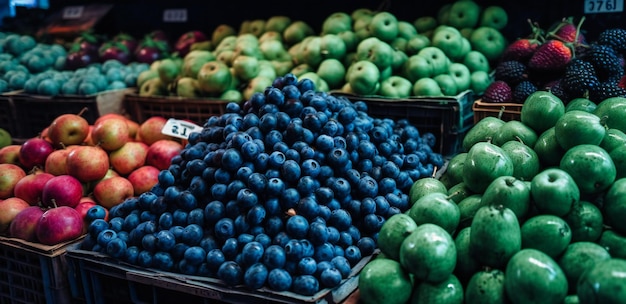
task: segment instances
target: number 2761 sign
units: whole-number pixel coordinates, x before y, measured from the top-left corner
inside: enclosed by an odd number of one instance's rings
[[[602,13],[614,13],[623,12],[623,0],[586,0],[584,6],[584,10],[585,14]]]

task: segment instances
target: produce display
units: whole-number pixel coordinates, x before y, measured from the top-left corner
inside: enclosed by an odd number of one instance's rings
[[[358,9],[350,13],[336,12],[323,19],[321,33],[314,33],[312,25],[284,16],[244,21],[238,29],[226,24],[214,28],[210,40],[190,45],[191,53],[158,60],[151,71],[146,71],[137,84],[142,95],[155,96],[211,97],[243,102],[269,85],[276,76],[289,72],[302,79],[311,79],[320,91],[334,90],[361,95],[378,95],[391,98],[406,98],[412,96],[454,96],[469,89],[480,95],[493,80],[488,75],[508,43],[500,31],[507,24],[507,14],[501,7],[493,6],[483,8],[474,2],[465,0],[441,7],[439,17],[421,17],[413,21],[399,20],[389,12]],[[186,37],[196,37],[189,33]]]
[[[354,103],[316,90],[313,81],[289,74],[275,79],[265,92],[255,94],[241,106],[234,102],[228,104],[226,114],[209,118],[202,131],[190,134],[189,142],[167,169],[160,171],[157,184],[149,191],[128,199],[110,209],[110,221],[98,220],[91,222],[81,248],[102,252],[130,264],[191,275],[209,276],[221,279],[226,285],[294,292],[303,295],[312,295],[325,288],[337,287],[362,258],[374,253],[378,231],[388,217],[407,211],[409,199],[407,194],[414,181],[431,174],[444,164],[442,156],[432,151],[433,134],[420,132],[406,121],[370,118],[366,113],[367,107],[363,102]]]
[[[148,191],[156,184],[160,170],[168,168],[172,158],[183,150],[183,143],[178,139],[162,134],[161,130],[166,121],[164,117],[153,117],[140,124],[118,114],[109,114],[101,117],[91,125],[79,114],[59,115],[40,136],[28,139],[22,145],[12,144],[0,148],[0,234],[46,245],[53,245],[76,239],[85,234],[89,223],[95,219],[108,219],[109,209],[126,199]]]
[[[547,303],[591,302],[618,303],[626,296],[623,289],[607,290],[606,286],[624,286],[624,279],[619,277],[626,269],[624,214],[626,171],[623,164],[626,139],[623,124],[617,117],[623,115],[626,98],[610,97],[598,103],[572,101],[567,104],[550,91],[538,90],[527,97],[522,107],[521,120],[504,121],[497,117],[485,117],[469,130],[463,141],[464,151],[453,157],[440,179],[426,178],[418,180],[410,190],[409,211],[391,216],[381,227],[378,238],[381,254],[365,266],[359,276],[360,299],[365,303],[427,303],[445,301],[449,303],[490,303],[494,302],[529,303],[541,300]]]

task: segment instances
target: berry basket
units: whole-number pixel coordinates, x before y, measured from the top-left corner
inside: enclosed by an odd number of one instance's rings
[[[290,292],[278,292],[263,288],[255,290],[244,287],[228,287],[221,280],[208,277],[192,276],[149,268],[144,268],[114,259],[102,253],[80,249],[80,244],[75,244],[68,249],[67,258],[70,277],[75,280],[70,282],[74,300],[90,303],[105,303],[114,302],[118,304],[133,303],[243,303],[341,303],[351,295],[358,287],[358,275],[360,271],[377,253],[363,258],[353,267],[350,275],[338,286],[332,289],[322,289],[312,296],[305,296]]]
[[[230,101],[215,99],[188,98],[172,96],[141,96],[137,94],[127,94],[124,98],[125,105],[128,112],[132,119],[140,123],[153,116],[161,116],[167,118],[173,118],[183,120],[188,120],[202,126],[208,117],[224,114],[226,105]]]
[[[460,150],[464,134],[470,129],[473,124],[472,104],[475,97],[470,89],[455,96],[429,97],[412,97],[404,99],[393,99],[376,96],[360,96],[338,92],[331,92],[336,96],[343,96],[353,102],[360,101],[366,102],[369,115],[376,118],[407,119],[422,133],[430,132],[434,134],[437,139],[434,151],[446,156],[454,155]]]
[[[482,119],[489,116],[498,117],[505,121],[516,120],[520,121],[520,116],[522,104],[516,103],[492,103],[484,102],[480,99],[477,99],[472,106],[474,115],[474,123],[476,123]]]
[[[0,303],[80,303],[72,300],[65,257],[66,250],[71,244],[79,242],[82,238],[57,245],[51,246],[28,242],[14,238],[0,237],[0,283]]]
[[[107,91],[92,95],[85,96],[73,95],[67,95],[49,96],[26,94],[21,90],[11,94],[7,94],[11,99],[15,109],[15,115],[17,124],[15,137],[22,138],[28,138],[36,136],[54,120],[59,115],[70,113],[77,114],[84,108],[88,109],[81,115],[91,124],[99,117],[105,114],[114,113],[123,114],[124,110],[122,102],[125,94],[136,89],[125,89]]]
[[[5,94],[0,94],[0,128],[1,128],[9,132],[13,137],[16,133],[16,124],[14,108],[11,98]]]

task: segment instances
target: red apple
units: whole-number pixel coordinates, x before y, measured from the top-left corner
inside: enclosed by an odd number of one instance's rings
[[[15,186],[20,180],[26,176],[26,172],[20,167],[14,164],[0,164],[0,199],[5,199],[13,196]]]
[[[158,184],[158,177],[160,170],[153,166],[146,165],[139,168],[130,173],[127,178],[133,186],[135,196],[138,196],[143,193],[150,191],[154,185]]]
[[[166,139],[174,140],[174,138],[168,135],[162,133],[162,127],[166,124],[167,120],[166,118],[158,116],[154,116],[149,118],[140,124],[138,132],[138,139],[150,146],[155,142],[159,140]]]
[[[75,239],[82,235],[84,227],[84,222],[79,213],[74,208],[67,206],[60,206],[62,207],[53,208],[46,210],[42,215],[36,227],[36,236],[40,243],[47,245],[54,245]]]
[[[27,139],[20,148],[19,157],[20,162],[26,170],[30,170],[35,167],[42,167],[45,165],[45,161],[49,154],[53,152],[54,148],[50,142],[44,139],[39,137]]]
[[[42,205],[46,207],[51,207],[68,206],[73,208],[76,207],[83,196],[83,184],[76,178],[70,175],[59,175],[61,176],[56,176],[47,181],[42,190]]]
[[[126,143],[130,141],[129,133],[129,129],[125,118],[111,117],[100,121],[98,123],[94,123],[91,134],[93,142],[97,145],[101,146],[105,151],[113,151],[119,149]]]
[[[110,166],[109,158],[107,152],[98,146],[81,146],[72,150],[67,157],[67,173],[75,177],[82,182],[89,182],[98,180],[104,177]]]
[[[127,119],[127,117],[121,114],[117,113],[108,113],[101,116],[100,116],[94,121],[94,125],[102,121],[110,118]]]
[[[21,166],[21,164],[19,161],[19,152],[21,148],[21,145],[10,145],[0,148],[0,164],[13,164]]]
[[[129,119],[127,119],[127,123],[129,128],[129,135],[132,140],[134,140],[137,136],[140,125],[139,123],[133,120]]]
[[[56,176],[49,173],[43,172],[38,173],[32,173],[27,175],[18,181],[14,188],[14,196],[22,199],[28,202],[32,206],[38,206],[42,201],[42,192],[45,184],[51,179]]]
[[[27,202],[19,198],[11,197],[0,201],[0,233],[4,233],[8,230],[11,223],[19,212],[31,206]]]
[[[126,175],[130,173],[134,170],[144,165],[149,147],[145,143],[132,141],[133,142],[127,142],[125,145],[118,149],[109,153],[110,163],[113,169],[121,175]]]
[[[116,176],[103,180],[96,184],[93,190],[93,195],[96,201],[105,208],[110,209],[124,201],[126,199],[134,195],[134,188],[130,181],[126,178],[120,176]]]
[[[155,142],[149,146],[147,155],[145,160],[146,165],[150,165],[155,167],[160,170],[168,169],[171,163],[171,160],[174,156],[179,155],[183,148],[182,144],[176,141],[167,139],[162,139]]]
[[[79,204],[82,203],[88,203],[90,202],[96,204],[98,203],[90,196],[84,196],[80,199]]]
[[[80,215],[84,222],[84,227],[83,233],[86,233],[89,223],[86,218],[88,210],[92,207],[97,205],[98,204],[94,201],[84,201],[86,202],[81,202],[73,209],[76,209]]]
[[[67,157],[73,148],[69,147],[78,147],[77,145],[73,145],[62,149],[58,149],[52,152],[48,157],[44,165],[44,171],[56,176],[61,175],[68,174],[67,165]]]
[[[96,145],[93,140],[92,134],[93,130],[93,125],[89,125],[89,130],[88,134],[83,143],[83,144],[87,145],[94,146]]]
[[[64,147],[70,145],[75,145],[82,144],[88,135],[89,129],[89,124],[87,120],[80,115],[76,114],[62,114],[54,119],[48,128],[47,136],[54,146],[58,148]]]
[[[37,242],[36,229],[38,223],[44,213],[44,209],[38,206],[31,206],[24,209],[17,214],[11,223],[9,227],[9,236],[17,238],[31,242]]]

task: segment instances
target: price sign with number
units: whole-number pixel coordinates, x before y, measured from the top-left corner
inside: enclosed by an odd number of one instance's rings
[[[182,23],[187,22],[187,9],[182,8],[184,9],[165,9],[163,13],[163,20],[164,22],[177,23]]]
[[[203,127],[197,125],[193,123],[187,121],[170,118],[163,127],[161,131],[163,134],[175,137],[184,139],[188,139],[189,135],[194,132],[199,132],[203,130]]]
[[[584,10],[585,14],[604,13],[619,13],[623,12],[623,0],[586,0],[584,4],[585,5]]]
[[[79,19],[83,16],[84,6],[68,6],[63,9],[62,18],[65,19]]]

